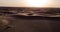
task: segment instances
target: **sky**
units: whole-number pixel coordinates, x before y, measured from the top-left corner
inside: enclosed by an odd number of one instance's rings
[[[0,0],[0,6],[4,6],[13,7],[60,7],[60,0],[41,0],[43,1],[39,0],[38,1],[36,0],[37,1],[33,0]],[[45,2],[44,3],[44,1],[45,1]]]

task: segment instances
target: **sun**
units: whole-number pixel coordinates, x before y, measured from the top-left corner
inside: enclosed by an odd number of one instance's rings
[[[48,0],[27,0],[26,3],[28,6],[37,7],[41,7],[47,4],[48,2]]]

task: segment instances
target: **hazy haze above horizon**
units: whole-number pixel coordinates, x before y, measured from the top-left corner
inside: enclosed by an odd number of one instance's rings
[[[36,7],[38,6],[34,6],[28,5],[30,4],[26,1],[28,0],[0,0],[0,6],[4,6],[13,7]],[[60,7],[60,0],[48,0],[48,2],[44,5],[43,6],[41,5],[37,7]],[[40,1],[41,0],[39,0],[39,1]],[[44,1],[45,0],[43,0],[43,1]],[[34,3],[35,3],[35,2],[34,1]],[[28,4],[27,5],[27,3],[28,3]]]

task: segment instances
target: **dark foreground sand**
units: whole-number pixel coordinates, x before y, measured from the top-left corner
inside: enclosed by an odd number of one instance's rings
[[[10,26],[12,26],[12,28],[10,28],[4,31],[5,32],[60,32],[60,18],[54,18],[42,17],[24,17],[16,15],[14,16],[9,16],[6,18],[9,22],[10,20]],[[10,18],[9,19],[9,17],[10,17]]]

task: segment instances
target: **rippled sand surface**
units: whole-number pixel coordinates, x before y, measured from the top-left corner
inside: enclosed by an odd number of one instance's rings
[[[60,32],[60,17],[50,17],[38,16],[26,16],[16,15],[12,15],[16,13],[1,13],[0,11],[0,31],[3,32]],[[5,10],[5,12],[6,12],[6,11]]]

